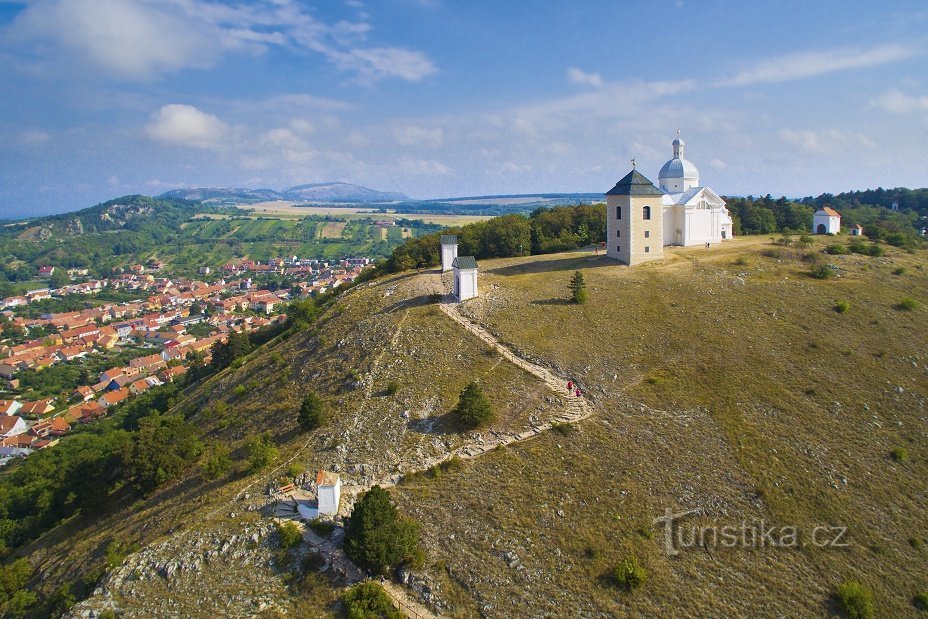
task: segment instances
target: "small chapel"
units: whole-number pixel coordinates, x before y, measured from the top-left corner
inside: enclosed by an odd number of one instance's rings
[[[710,188],[699,184],[699,172],[695,165],[684,157],[685,143],[679,135],[672,142],[673,158],[666,162],[659,171],[657,186],[635,169],[635,160],[632,170],[606,194],[607,210],[607,255],[629,265],[663,257],[663,247],[668,245],[689,246],[717,243],[732,237],[733,222],[723,199]]]

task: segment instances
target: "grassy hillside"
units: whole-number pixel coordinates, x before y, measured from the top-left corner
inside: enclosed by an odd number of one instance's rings
[[[522,355],[575,378],[594,404],[594,417],[433,475],[411,475],[390,491],[403,511],[421,524],[427,563],[417,576],[448,616],[825,616],[834,611],[833,588],[844,580],[860,580],[873,590],[878,616],[910,616],[912,595],[928,587],[926,405],[928,364],[921,335],[928,326],[928,279],[923,254],[889,249],[886,256],[829,255],[841,277],[817,281],[796,253],[759,238],[741,238],[712,249],[673,249],[665,260],[629,269],[586,252],[481,261],[480,295],[461,309]],[[189,390],[174,406],[202,429],[208,443],[228,445],[235,466],[218,480],[208,480],[198,466],[143,500],[125,488],[113,494],[99,512],[78,515],[22,550],[38,571],[31,585],[46,595],[101,566],[114,539],[141,547],[111,572],[101,591],[75,610],[115,608],[127,616],[178,615],[194,617],[320,615],[335,613],[338,583],[308,569],[300,573],[300,553],[278,551],[265,489],[270,481],[325,467],[342,472],[348,504],[359,486],[400,477],[470,438],[457,432],[447,416],[463,386],[477,378],[497,409],[498,421],[483,434],[517,430],[563,406],[559,398],[436,308],[434,294],[449,284],[434,272],[408,272],[361,285],[339,298],[314,327],[264,346],[230,369]],[[692,526],[797,526],[802,548],[684,547],[675,558],[665,554],[662,528],[653,521],[667,510],[699,511],[680,520],[686,538]],[[306,435],[297,431],[296,410],[310,388],[324,397],[332,414],[329,425]],[[247,445],[252,436],[268,431],[281,454],[269,468],[255,474],[247,470]],[[632,556],[650,575],[642,588],[624,593],[609,583],[609,571]],[[809,543],[814,526],[847,526],[848,548],[819,548]],[[584,272],[591,298],[584,306],[566,304],[568,280],[576,269]],[[899,308],[904,297],[923,304],[910,312]],[[840,300],[850,303],[846,312],[834,311]]]
[[[426,525],[436,562],[457,583],[460,597],[475,602],[488,616],[568,614],[743,616],[824,616],[831,612],[834,586],[846,579],[858,579],[874,590],[879,617],[912,614],[911,596],[925,588],[928,563],[925,480],[928,476],[926,406],[928,367],[923,339],[928,313],[896,309],[903,297],[928,302],[928,275],[923,268],[924,254],[889,253],[886,257],[830,256],[842,276],[825,282],[810,278],[806,264],[790,257],[770,258],[760,253],[773,247],[765,240],[747,237],[718,248],[672,250],[667,260],[630,269],[581,253],[482,263],[481,298],[467,304],[468,312],[530,357],[542,358],[571,373],[595,399],[599,415],[568,436],[555,435],[481,459],[454,476],[402,486],[397,494],[406,511]],[[802,548],[690,548],[671,558],[663,550],[663,526],[652,522],[666,510],[700,512],[681,521],[688,539],[692,527],[752,524],[798,527]],[[603,581],[608,570],[630,555],[638,558],[651,575],[641,591],[625,595]],[[809,542],[817,525],[847,526],[849,548],[817,548]],[[564,305],[569,277],[577,269],[584,273],[592,298],[586,306]],[[851,303],[845,314],[833,309],[839,299]],[[904,462],[891,457],[898,447],[907,451]],[[518,557],[518,567],[510,568],[507,552]]]

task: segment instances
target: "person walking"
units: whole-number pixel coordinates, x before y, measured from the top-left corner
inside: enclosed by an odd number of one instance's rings
[[[572,391],[573,389],[573,382],[569,380],[567,383],[567,388],[568,392]]]
[[[580,389],[578,387],[575,392],[576,397],[579,398],[581,397],[582,393]]]

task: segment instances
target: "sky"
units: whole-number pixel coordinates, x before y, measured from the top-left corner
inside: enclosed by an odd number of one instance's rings
[[[864,188],[928,185],[928,7],[923,0],[890,2],[694,0],[585,0],[581,2],[470,0],[251,0],[0,0],[0,217],[14,218],[73,210],[129,193],[152,195],[177,187],[216,186],[284,189],[301,183],[343,181],[422,198],[548,192],[604,192],[629,171],[634,156],[639,171],[655,181],[678,129],[686,142],[686,155],[700,170],[702,183],[725,195],[802,196]]]

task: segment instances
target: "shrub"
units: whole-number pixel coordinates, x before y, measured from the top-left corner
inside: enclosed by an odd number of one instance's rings
[[[813,240],[809,235],[801,234],[798,240],[798,244],[800,247],[807,248],[813,244]]]
[[[303,542],[303,537],[299,526],[293,522],[277,523],[277,532],[280,548],[285,550],[297,547]]]
[[[762,256],[778,259],[783,259],[789,256],[789,253],[779,248],[765,248],[760,252]]]
[[[305,469],[302,465],[296,462],[292,462],[288,467],[287,472],[288,476],[292,478],[296,478],[303,473]]]
[[[846,313],[850,308],[850,303],[844,300],[840,300],[835,303],[834,311],[840,314]]]
[[[381,585],[369,580],[357,584],[350,588],[342,597],[346,618],[351,619],[402,619],[403,615],[393,606],[391,599]]]
[[[454,418],[466,429],[474,429],[492,422],[494,416],[494,412],[491,406],[484,396],[482,390],[475,382],[471,382],[461,393],[456,407],[452,412]]]
[[[552,429],[560,434],[565,436],[570,434],[576,430],[573,424],[565,422],[559,422],[552,425]]]
[[[829,265],[823,264],[813,266],[810,270],[810,275],[815,278],[824,280],[825,279],[836,277],[837,274],[834,268]]]
[[[741,256],[735,260],[733,264],[739,266],[745,266],[749,264],[748,260],[745,256]]]
[[[864,585],[856,581],[846,581],[837,587],[836,594],[839,609],[850,619],[871,619],[874,615],[873,600],[871,591]]]
[[[619,588],[626,591],[630,591],[639,587],[645,584],[647,580],[647,572],[638,562],[637,558],[630,558],[622,561],[613,571],[613,580],[615,585]]]
[[[271,438],[270,433],[266,432],[262,434],[253,436],[248,446],[248,460],[251,472],[256,472],[265,468],[276,459],[279,453]]]
[[[316,533],[322,537],[327,537],[335,530],[335,524],[328,520],[324,520],[320,518],[316,518],[309,522],[309,527]]]
[[[928,612],[928,590],[917,592],[914,597],[913,595],[912,603],[914,607],[920,611],[924,612]]]
[[[135,543],[126,543],[117,539],[113,539],[107,546],[105,552],[105,564],[108,569],[112,569],[121,565],[127,556],[138,551],[140,547]]]
[[[573,302],[579,304],[585,303],[588,299],[588,293],[582,273],[580,271],[576,271],[572,277],[568,286],[571,292],[571,297]]]
[[[911,298],[906,297],[901,300],[896,307],[898,310],[905,311],[913,311],[919,308],[920,304],[918,302]]]
[[[868,255],[875,257],[881,257],[885,255],[885,251],[883,247],[875,243],[868,246],[867,251]]]
[[[901,266],[896,268],[891,272],[895,275],[899,276],[904,275],[907,271],[906,267]]]
[[[361,566],[382,574],[388,573],[391,569],[407,564],[416,564],[421,562],[422,554],[418,547],[419,541],[418,525],[413,521],[400,515],[386,490],[376,484],[361,496],[355,505],[345,525],[345,549],[347,554]]]
[[[844,255],[850,253],[847,247],[841,244],[831,244],[824,248],[824,253],[831,255]]]
[[[299,425],[303,431],[310,431],[318,428],[324,425],[327,417],[326,409],[324,401],[314,392],[310,391],[304,398],[301,404],[298,416]]]
[[[896,462],[905,462],[908,458],[908,454],[907,450],[903,447],[895,447],[891,452],[891,458]]]
[[[216,479],[227,473],[231,467],[232,462],[228,448],[221,444],[217,443],[210,447],[202,467],[203,475],[206,479]]]
[[[389,396],[394,396],[399,390],[399,385],[396,381],[392,381],[388,383],[385,389],[385,394]]]

